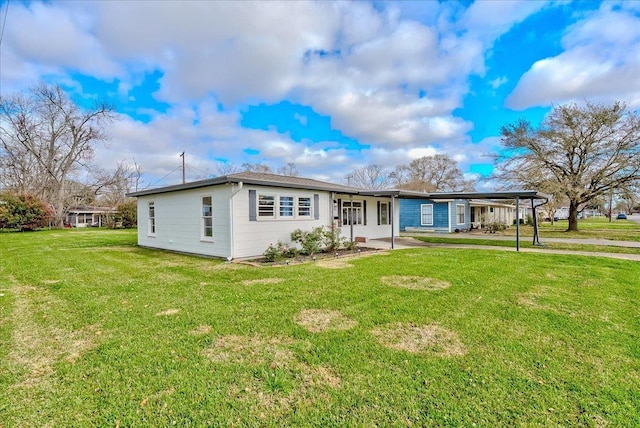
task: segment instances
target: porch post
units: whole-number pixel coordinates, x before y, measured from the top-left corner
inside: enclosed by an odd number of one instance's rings
[[[349,215],[350,229],[350,241],[354,243],[354,224],[353,226],[354,220],[354,214],[353,199],[353,195],[349,195],[350,205]]]
[[[520,237],[519,239],[520,230],[519,205],[519,196],[516,196],[516,249],[519,253],[520,245]]]
[[[395,197],[393,194],[391,197],[390,224],[391,222],[391,249],[394,249],[395,245],[394,226],[394,221],[395,201]]]

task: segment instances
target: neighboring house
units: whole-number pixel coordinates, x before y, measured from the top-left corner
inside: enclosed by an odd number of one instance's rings
[[[290,233],[298,228],[307,231],[319,226],[340,227],[342,235],[352,240],[362,241],[392,236],[394,230],[398,231],[398,220],[399,208],[392,195],[378,195],[374,192],[305,178],[246,172],[216,178],[132,193],[128,196],[138,197],[138,244],[143,246],[231,259],[261,256],[269,245],[279,241],[290,242]]]
[[[470,205],[468,200],[464,199],[453,199],[445,200],[413,198],[404,198],[399,200],[400,210],[400,231],[446,232],[447,233],[470,229]]]
[[[514,224],[516,216],[516,210],[514,205],[512,204],[497,201],[478,199],[472,199],[469,201],[470,205],[470,218],[472,228],[478,229],[483,228],[488,224],[495,223],[502,223],[510,226]],[[521,218],[526,218],[525,207],[520,207],[521,214]]]
[[[106,225],[107,219],[118,211],[114,208],[100,207],[88,207],[76,207],[67,209],[64,222],[67,227],[87,227],[96,226],[101,227]]]

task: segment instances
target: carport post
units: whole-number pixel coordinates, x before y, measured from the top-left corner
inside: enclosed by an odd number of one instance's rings
[[[520,231],[520,227],[519,229],[520,223],[519,200],[519,196],[516,196],[516,249],[519,253],[520,245],[519,237]]]
[[[394,249],[394,238],[395,240],[394,233],[394,221],[395,201],[395,197],[393,194],[391,197],[390,224],[391,222],[391,249]]]

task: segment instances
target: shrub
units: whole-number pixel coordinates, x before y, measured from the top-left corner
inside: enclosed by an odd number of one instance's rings
[[[503,222],[493,222],[486,224],[486,231],[489,233],[493,233],[502,231],[506,230],[507,226],[507,224]]]
[[[53,216],[53,211],[46,203],[33,195],[23,194],[18,194],[11,192],[4,192],[0,194],[0,228],[7,229],[17,229],[23,231],[31,231],[40,228],[47,227]]]
[[[276,245],[270,244],[263,254],[266,261],[271,262],[275,262],[280,261],[287,258],[291,258],[296,257],[297,253],[296,249],[288,246],[284,242],[278,241]]]
[[[292,241],[300,244],[302,248],[302,253],[311,256],[320,252],[323,248],[324,227],[317,227],[309,231],[302,231],[301,229],[297,229],[292,232],[290,236]]]
[[[118,205],[117,210],[112,223],[109,227],[116,228],[114,227],[132,228],[137,226],[137,201],[133,200],[132,201],[128,201]]]
[[[325,251],[333,252],[344,246],[346,247],[346,243],[348,242],[347,238],[341,236],[341,229],[337,227],[327,227],[326,230],[323,226],[323,242]]]

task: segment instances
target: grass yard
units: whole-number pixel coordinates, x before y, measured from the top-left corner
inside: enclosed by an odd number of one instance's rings
[[[556,221],[553,225],[549,222],[541,222],[539,231],[541,237],[554,238],[571,238],[584,239],[595,238],[628,241],[640,241],[640,224],[631,220],[614,220],[610,222],[606,217],[593,217],[578,221],[579,232],[567,232],[568,224],[567,220]],[[533,236],[533,228],[530,226],[521,226],[520,231],[523,236]],[[510,236],[515,236],[516,232],[515,225],[501,233]]]
[[[134,231],[72,230],[0,235],[0,427],[51,426],[349,426],[640,426],[640,263],[613,259],[525,253],[424,248],[291,266],[261,268],[138,248]]]
[[[619,247],[606,245],[578,244],[550,242],[545,242],[542,237],[543,246],[534,246],[529,239],[521,237],[520,248],[534,248],[544,250],[562,250],[571,251],[594,252],[612,253],[621,254],[640,254],[640,248],[632,247]],[[413,235],[412,237],[423,242],[438,244],[452,244],[475,245],[516,248],[515,238],[511,240],[483,239],[481,235],[475,235],[478,237],[468,238],[460,238],[450,235],[447,237],[430,235],[426,236],[419,236]]]

